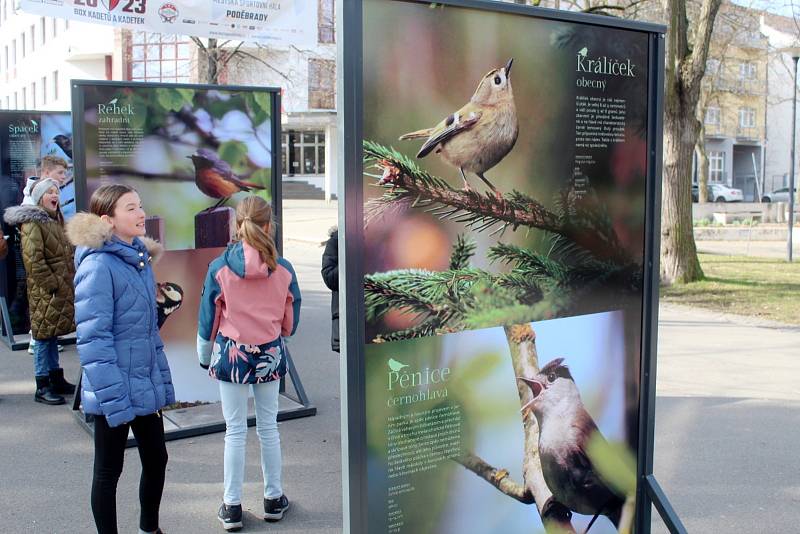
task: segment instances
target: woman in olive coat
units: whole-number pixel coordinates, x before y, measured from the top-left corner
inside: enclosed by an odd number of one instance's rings
[[[45,178],[36,182],[31,189],[32,204],[7,208],[4,217],[6,222],[20,227],[21,244],[23,260],[27,275],[27,286],[32,336],[36,341],[34,357],[36,380],[35,401],[47,404],[62,404],[66,401],[60,394],[73,394],[76,387],[65,380],[59,364],[57,337],[75,331],[73,277],[74,277],[73,248],[65,234],[63,217],[59,207],[59,186],[53,179]]]

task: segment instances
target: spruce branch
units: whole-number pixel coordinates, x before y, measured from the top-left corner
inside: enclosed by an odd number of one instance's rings
[[[473,190],[457,190],[442,179],[423,170],[411,159],[394,149],[369,140],[364,140],[364,165],[367,175],[377,179],[376,185],[385,189],[382,196],[368,201],[365,207],[365,224],[369,225],[392,210],[404,210],[414,207],[422,208],[443,220],[450,220],[464,224],[466,228],[476,231],[492,230],[492,234],[501,233],[510,228],[515,231],[520,227],[535,228],[561,235],[588,250],[597,257],[627,263],[627,255],[619,245],[615,234],[596,198],[592,195],[579,196],[572,192],[565,193],[564,209],[559,214],[549,210],[538,201],[516,190],[505,194],[500,200],[490,193],[480,193]]]
[[[469,267],[469,261],[475,253],[476,245],[474,241],[466,237],[462,234],[459,234],[452,250],[449,268],[453,270],[463,269]]]

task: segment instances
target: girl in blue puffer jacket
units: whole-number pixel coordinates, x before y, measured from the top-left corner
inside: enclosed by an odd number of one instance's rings
[[[140,485],[140,533],[160,533],[158,518],[167,461],[161,408],[176,401],[169,368],[157,327],[156,288],[150,263],[163,251],[156,242],[145,238],[145,216],[138,193],[128,185],[108,184],[100,187],[91,197],[89,214],[84,213],[74,216],[67,228],[69,239],[76,245],[75,312],[77,327],[77,346],[83,371],[81,399],[85,413],[94,415],[95,460],[91,499],[92,509],[99,534],[117,534],[116,503],[116,488],[123,464],[125,445],[130,427],[136,439],[143,469]]]

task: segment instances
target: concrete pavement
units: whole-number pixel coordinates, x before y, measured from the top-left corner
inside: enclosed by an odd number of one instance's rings
[[[796,461],[800,430],[800,328],[750,320],[676,306],[662,306],[660,320],[655,473],[691,533],[752,532],[797,532],[800,519],[800,485]],[[307,392],[318,409],[318,416],[281,423],[285,487],[293,507],[281,523],[266,524],[254,515],[261,505],[259,456],[254,428],[249,431],[244,507],[246,532],[334,533],[342,530],[339,383],[339,357],[329,350],[329,293],[318,276],[322,246],[328,227],[336,222],[335,207],[300,201],[284,214],[285,252],[297,270],[304,297],[300,328],[291,348]],[[47,407],[33,402],[32,358],[24,351],[13,352],[0,348],[0,476],[0,532],[60,533],[94,532],[89,503],[93,444],[66,407]],[[222,533],[215,515],[221,496],[223,434],[216,434],[167,443],[170,459],[162,508],[162,526],[167,534]],[[139,463],[135,449],[126,453],[127,467],[119,484],[118,509],[121,533],[137,532]],[[74,348],[68,348],[61,359],[68,375],[74,377],[78,366]],[[654,532],[665,532],[654,509]]]

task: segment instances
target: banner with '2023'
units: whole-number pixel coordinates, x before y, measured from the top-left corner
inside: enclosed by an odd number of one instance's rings
[[[317,0],[42,0],[20,0],[20,9],[29,13],[84,22],[97,23],[141,31],[254,41],[277,46],[314,46],[317,36]]]

